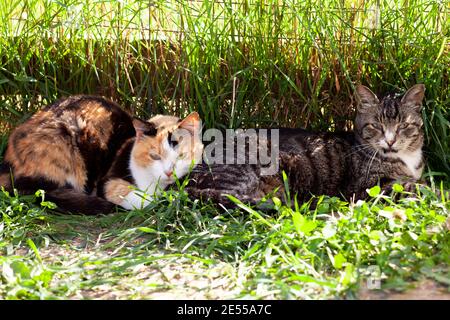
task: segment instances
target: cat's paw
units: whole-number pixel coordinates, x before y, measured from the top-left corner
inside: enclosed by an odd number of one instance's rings
[[[417,181],[409,180],[411,181],[395,181],[387,184],[383,186],[382,190],[385,195],[389,195],[395,198],[399,198],[400,194],[407,193],[416,193],[417,191],[418,186],[419,186]]]
[[[417,182],[415,181],[406,181],[408,182],[401,183],[399,184],[403,186],[403,190],[404,192],[413,193],[417,192]]]

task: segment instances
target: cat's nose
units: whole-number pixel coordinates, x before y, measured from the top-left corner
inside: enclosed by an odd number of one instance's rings
[[[386,140],[386,144],[387,143],[389,147],[392,147],[395,142],[395,138],[394,140]]]
[[[165,173],[167,177],[171,177],[173,173],[173,170],[168,170],[163,172]]]

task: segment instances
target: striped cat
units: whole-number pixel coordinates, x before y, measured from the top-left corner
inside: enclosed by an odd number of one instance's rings
[[[151,196],[159,189],[163,189],[174,181],[174,176],[182,177],[187,173],[191,165],[198,163],[201,159],[203,147],[200,137],[200,119],[197,113],[192,113],[182,120],[169,116],[157,116],[145,122],[131,116],[112,101],[96,96],[79,95],[62,99],[38,112],[11,132],[0,173],[0,185],[11,191],[13,187],[17,188],[20,194],[32,194],[39,189],[46,190],[46,199],[53,202],[64,212],[89,214],[108,213],[117,205],[127,209],[144,206],[150,201],[151,197],[144,199],[138,189]]]
[[[291,195],[296,194],[302,202],[314,195],[342,196],[347,199],[353,198],[363,199],[367,196],[366,189],[379,183],[387,192],[396,181],[404,183],[407,189],[413,188],[416,181],[421,177],[424,166],[422,151],[424,137],[422,127],[423,123],[420,112],[425,89],[424,85],[418,84],[409,89],[401,98],[390,95],[380,99],[367,87],[360,85],[355,89],[358,103],[357,112],[353,132],[328,133],[320,133],[299,129],[279,129],[279,172],[273,175],[261,175],[262,166],[257,164],[216,164],[208,165],[204,164],[197,166],[191,176],[191,180],[186,190],[192,197],[210,199],[227,205],[232,205],[225,195],[230,194],[245,202],[257,203],[268,193],[278,189],[277,196],[282,197],[284,187],[281,171],[285,172],[288,178]]]

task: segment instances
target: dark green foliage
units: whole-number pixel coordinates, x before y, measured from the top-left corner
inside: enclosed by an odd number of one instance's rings
[[[426,121],[428,153],[433,171],[448,175],[450,171],[448,156],[450,152],[449,115],[449,27],[448,9],[442,1],[415,0],[400,4],[392,1],[347,1],[328,0],[324,2],[283,0],[249,1],[151,1],[109,2],[28,0],[2,2],[0,9],[2,23],[0,42],[0,100],[1,129],[6,129],[21,121],[37,108],[64,95],[79,93],[93,93],[105,95],[119,101],[129,110],[140,115],[160,113],[183,114],[198,109],[207,127],[297,126],[329,130],[350,128],[354,113],[354,83],[362,83],[372,88],[374,92],[402,91],[416,83],[424,83],[427,89],[424,116]]]

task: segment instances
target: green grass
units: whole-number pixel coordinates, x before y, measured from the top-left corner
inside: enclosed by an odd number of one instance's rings
[[[231,210],[188,200],[185,194],[169,191],[145,209],[94,217],[59,215],[52,211],[50,203],[33,204],[43,193],[21,198],[0,192],[0,298],[17,299],[190,297],[195,298],[357,298],[368,277],[366,270],[380,269],[382,288],[404,290],[425,276],[449,289],[450,241],[448,227],[450,200],[448,194],[435,196],[435,180],[442,179],[448,189],[450,172],[449,7],[445,1],[413,0],[401,4],[397,1],[357,0],[293,1],[289,0],[197,1],[152,1],[150,8],[147,1],[13,0],[0,2],[0,74],[0,155],[4,149],[8,132],[42,106],[62,96],[79,93],[101,94],[120,102],[130,112],[143,116],[159,113],[182,115],[198,110],[207,127],[290,126],[325,130],[350,129],[355,107],[353,92],[355,83],[363,83],[379,93],[395,90],[401,91],[418,82],[426,84],[425,121],[427,166],[426,175],[431,187],[421,189],[418,195],[408,195],[396,202],[372,189],[372,199],[355,205],[324,197],[316,210],[310,209],[307,203],[292,209],[278,205],[270,215],[244,206]],[[400,218],[390,218],[390,211]]]
[[[379,268],[382,289],[404,290],[423,278],[429,278],[450,289],[450,233],[446,221],[449,217],[450,201],[448,192],[439,197],[429,188],[421,188],[418,195],[405,194],[396,203],[373,187],[369,201],[350,205],[335,198],[321,197],[317,209],[311,210],[308,203],[302,204],[293,209],[277,205],[271,214],[256,211],[242,204],[236,210],[224,210],[210,205],[188,200],[184,192],[168,191],[146,209],[95,217],[59,215],[48,209],[49,204],[43,201],[40,206],[31,204],[32,199],[19,198],[2,193],[0,197],[3,218],[0,224],[0,297],[7,299],[114,298],[138,298],[185,297],[188,291],[191,298],[273,298],[280,299],[358,298],[361,287],[366,285],[370,268]]]

